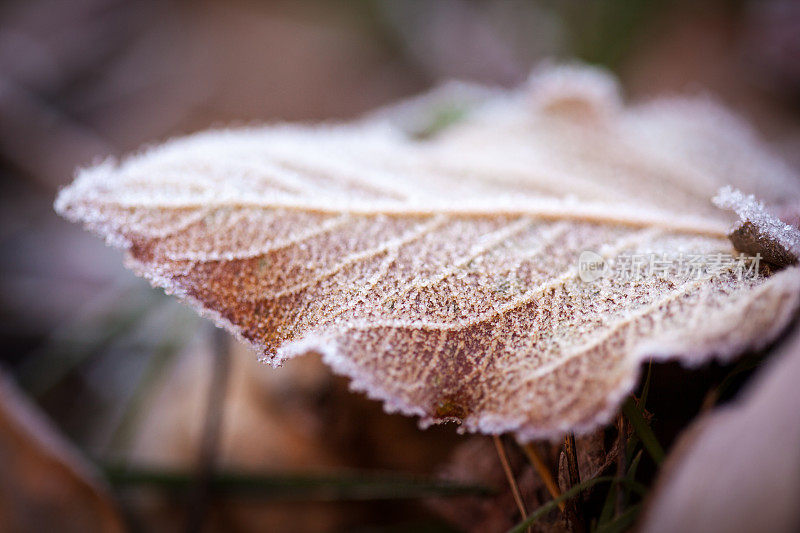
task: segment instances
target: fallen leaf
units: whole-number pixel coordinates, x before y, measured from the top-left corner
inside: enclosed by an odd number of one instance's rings
[[[523,441],[593,428],[609,419],[636,379],[645,357],[672,357],[692,365],[765,345],[785,327],[800,295],[800,269],[791,266],[775,274],[763,268],[745,277],[730,264],[712,268],[713,258],[736,253],[726,235],[733,216],[711,205],[710,198],[726,183],[777,207],[800,197],[800,183],[791,171],[769,154],[742,122],[707,99],[668,99],[624,107],[613,80],[601,71],[578,67],[547,67],[535,72],[527,86],[514,91],[470,91],[471,107],[442,128],[427,128],[424,138],[407,133],[394,113],[377,113],[355,123],[312,126],[286,125],[203,133],[172,141],[117,164],[110,160],[84,171],[56,200],[56,210],[126,250],[128,266],[256,346],[273,365],[302,353],[319,352],[334,371],[351,377],[352,387],[384,402],[387,411],[420,416],[422,425],[459,420],[462,430],[489,433],[513,432]],[[668,258],[668,268],[659,274],[624,279],[625,257]],[[578,263],[584,252],[594,265],[615,269],[587,281]],[[697,256],[709,263],[693,276],[680,273],[686,258]],[[418,102],[435,117],[437,109],[454,104],[441,97]]]
[[[797,393],[796,379],[800,372],[800,336],[795,332],[785,346],[735,403],[723,407],[699,419],[684,432],[664,466],[651,497],[639,531],[650,533],[678,531],[689,532],[715,531],[736,533],[753,531],[794,532],[800,528],[800,447],[800,397]]]
[[[7,531],[124,532],[123,523],[105,485],[97,472],[59,433],[52,425],[24,396],[4,374],[0,374],[0,468],[3,474],[0,480],[0,530]]]

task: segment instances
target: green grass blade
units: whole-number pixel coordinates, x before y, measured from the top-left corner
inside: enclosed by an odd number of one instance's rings
[[[660,465],[664,461],[665,454],[663,449],[649,426],[643,416],[640,408],[630,395],[623,405],[623,411],[625,415],[631,423],[637,435],[645,448],[656,463]]]
[[[635,478],[642,455],[642,451],[640,449],[634,458],[631,463],[626,474],[626,478],[631,482],[635,482]],[[622,506],[623,508],[627,506],[631,496],[631,490],[629,489],[630,485],[625,487],[622,496]]]
[[[647,489],[639,483],[631,482],[625,478],[610,476],[602,476],[587,480],[574,486],[569,490],[561,494],[561,496],[546,503],[530,514],[521,522],[508,531],[511,533],[521,533],[543,516],[557,508],[559,503],[576,496],[583,491],[588,489],[600,483],[607,483],[616,482],[625,485],[629,485],[635,491],[641,494],[645,493]]]
[[[156,383],[174,358],[186,344],[191,333],[197,326],[196,317],[178,309],[171,317],[166,332],[152,351],[148,363],[131,395],[128,399],[121,415],[111,435],[108,447],[115,453],[121,453],[131,440],[136,430],[140,415],[147,397]]]
[[[601,527],[612,520],[614,515],[615,502],[617,494],[618,485],[616,482],[612,482],[605,499],[597,524],[598,527]]]
[[[598,529],[596,533],[621,533],[629,530],[637,518],[641,509],[641,504],[637,504],[629,508],[622,513],[612,522]]]
[[[92,309],[79,314],[76,318],[50,334],[41,347],[26,357],[15,370],[16,377],[22,387],[35,398],[43,395],[73,371],[108,348],[113,342],[134,329],[154,307],[159,300],[155,292],[139,290],[135,287],[122,287],[114,286],[98,298],[99,302],[93,302],[89,305]]]
[[[649,361],[648,368],[642,391],[640,398],[639,404],[642,409],[645,408],[650,388],[652,372],[652,367],[653,363],[652,358]]]
[[[362,472],[351,472],[331,474],[282,474],[226,471],[217,471],[210,480],[211,490],[219,494],[248,496],[256,496],[260,499],[278,500],[332,501],[389,500],[457,496],[485,496],[493,493],[492,489],[485,486],[397,474]],[[126,467],[106,466],[104,471],[109,483],[118,489],[138,487],[153,488],[168,492],[185,492],[191,490],[196,480],[196,473],[191,471],[138,467]]]
[[[642,455],[641,449],[634,458],[626,474],[627,478],[632,481],[635,479],[636,474]]]

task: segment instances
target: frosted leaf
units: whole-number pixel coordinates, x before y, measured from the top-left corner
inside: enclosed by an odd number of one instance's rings
[[[718,207],[730,209],[736,212],[740,219],[731,231],[729,235],[735,247],[743,252],[753,254],[760,253],[766,260],[775,265],[782,266],[796,263],[800,254],[800,230],[782,221],[768,211],[762,202],[757,201],[753,195],[745,195],[740,191],[727,186],[720,190],[717,196],[713,200]]]
[[[783,329],[797,304],[800,275],[794,266],[770,276],[762,269],[743,276],[737,263],[711,265],[714,259],[736,255],[725,233],[733,217],[710,204],[712,193],[730,182],[773,203],[800,199],[800,182],[778,177],[774,160],[752,141],[749,133],[721,135],[718,147],[706,136],[714,121],[687,127],[685,121],[705,121],[703,113],[683,113],[674,99],[669,121],[656,105],[623,107],[606,75],[569,69],[537,72],[528,86],[512,91],[474,89],[442,91],[352,123],[311,126],[277,125],[259,128],[207,132],[172,141],[115,165],[111,162],[80,172],[75,182],[58,196],[56,210],[126,249],[130,268],[191,304],[258,348],[271,364],[308,352],[320,352],[335,371],[350,377],[354,388],[383,401],[387,410],[421,417],[421,425],[456,419],[464,430],[489,433],[514,432],[524,440],[592,428],[610,418],[637,378],[640,362],[652,354],[697,363],[763,345]],[[420,111],[454,99],[465,108],[459,118],[422,136],[413,133]],[[623,257],[669,258],[666,270],[635,278],[622,276]],[[754,165],[714,164],[732,151],[767,162],[763,176]],[[584,282],[578,257],[590,250],[601,275]],[[707,258],[706,267],[690,276],[681,270],[690,257]],[[698,156],[691,132],[700,131],[709,154]],[[567,96],[570,106],[556,105],[555,86]],[[670,154],[656,140],[670,138]]]

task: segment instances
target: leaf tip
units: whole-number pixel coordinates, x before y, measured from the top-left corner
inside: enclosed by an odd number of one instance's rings
[[[800,253],[800,230],[782,221],[767,210],[764,204],[756,199],[754,195],[746,195],[737,189],[727,186],[722,188],[712,200],[717,207],[734,211],[740,219],[732,229],[728,235],[735,248],[741,252],[754,255],[759,254],[766,261],[775,266],[781,267],[797,263]]]

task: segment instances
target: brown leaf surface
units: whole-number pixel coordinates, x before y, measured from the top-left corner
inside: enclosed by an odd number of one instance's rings
[[[800,272],[796,267],[741,280],[729,267],[690,278],[673,271],[629,281],[606,276],[587,284],[578,275],[578,256],[589,249],[612,261],[620,254],[734,254],[726,232],[732,216],[714,207],[709,200],[726,183],[774,205],[800,197],[800,185],[793,174],[765,151],[740,121],[708,100],[672,99],[625,107],[620,103],[614,81],[598,71],[574,67],[553,67],[536,72],[527,86],[515,91],[444,91],[349,124],[310,126],[285,125],[204,133],[165,143],[117,165],[110,161],[80,172],[76,182],[60,194],[55,208],[66,217],[81,222],[127,252],[130,268],[196,307],[260,349],[271,364],[307,352],[320,352],[334,371],[350,376],[354,388],[384,401],[387,410],[420,416],[422,425],[457,419],[465,430],[492,433],[512,431],[523,440],[592,428],[610,417],[637,377],[640,361],[647,356],[675,357],[694,365],[712,356],[728,358],[747,348],[761,346],[781,331],[797,304]],[[462,119],[437,131],[435,120],[424,139],[409,134],[402,118],[412,115],[440,117],[468,101],[473,103]]]

